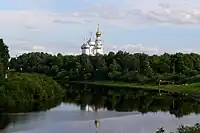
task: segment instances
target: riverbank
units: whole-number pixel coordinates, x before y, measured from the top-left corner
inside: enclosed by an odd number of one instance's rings
[[[146,84],[144,85],[133,83],[120,82],[104,81],[97,81],[93,82],[83,81],[70,81],[70,83],[79,83],[84,84],[99,85],[103,86],[118,87],[125,87],[138,89],[153,90],[159,90],[165,92],[169,92],[186,93],[190,93],[194,94],[195,93],[199,93],[200,95],[200,83],[195,83],[183,85],[162,85],[158,86],[154,85],[150,85]]]

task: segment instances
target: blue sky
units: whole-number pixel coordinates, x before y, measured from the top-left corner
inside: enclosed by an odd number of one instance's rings
[[[153,0],[149,1],[145,0],[103,0],[99,1],[95,0],[75,0],[71,1],[65,0],[2,0],[0,6],[0,35],[9,47],[11,56],[18,55],[25,52],[30,52],[41,51],[53,53],[55,54],[59,52],[65,54],[80,54],[80,47],[83,42],[85,37],[89,37],[91,31],[94,35],[99,22],[102,33],[102,39],[104,42],[104,46],[105,52],[123,50],[130,52],[144,52],[150,54],[160,54],[164,52],[174,53],[175,52],[200,52],[200,37],[200,4],[199,0]]]

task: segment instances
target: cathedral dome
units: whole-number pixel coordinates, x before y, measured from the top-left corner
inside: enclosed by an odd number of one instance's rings
[[[99,37],[101,36],[101,33],[99,28],[99,24],[98,23],[97,33],[96,31],[96,36]]]
[[[93,42],[91,38],[90,38],[87,43],[91,46],[95,46],[95,42]]]
[[[87,49],[91,47],[87,44],[89,43],[84,43],[81,47],[81,49]]]
[[[99,31],[97,31],[96,34],[97,36],[101,36],[101,32]]]

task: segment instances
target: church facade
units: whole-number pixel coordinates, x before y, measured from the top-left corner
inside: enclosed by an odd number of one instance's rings
[[[99,27],[99,26],[98,24],[98,28],[97,28],[95,41],[92,40],[92,37],[89,38],[81,47],[82,54],[91,55],[89,56],[94,56],[98,54],[104,55],[103,54],[103,44],[101,40],[101,33]]]

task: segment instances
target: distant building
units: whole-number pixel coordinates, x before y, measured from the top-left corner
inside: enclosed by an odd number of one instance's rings
[[[82,54],[90,55],[93,56],[97,54],[99,54],[103,55],[103,44],[100,37],[101,37],[101,33],[99,28],[99,24],[96,32],[96,37],[95,41],[92,41],[92,37],[91,37],[81,46]]]

